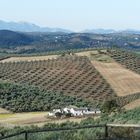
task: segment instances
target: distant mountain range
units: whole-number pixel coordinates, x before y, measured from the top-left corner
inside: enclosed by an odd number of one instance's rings
[[[116,31],[112,29],[88,29],[81,32],[85,33],[89,33],[102,34],[106,34],[115,33]]]
[[[73,33],[73,31],[65,29],[60,28],[56,28],[42,27],[38,26],[38,25],[26,22],[8,22],[1,20],[0,21],[0,30],[9,30],[13,31],[28,32],[43,32],[54,33],[58,32],[67,33]],[[140,34],[140,31],[131,29],[117,31],[112,29],[88,29],[80,32],[83,33],[87,33],[102,34],[120,33],[136,34]]]
[[[10,30],[14,31],[29,32],[58,32],[71,33],[72,31],[64,29],[58,28],[57,28],[41,27],[37,25],[31,23],[25,22],[7,22],[0,20],[0,30]]]
[[[116,33],[120,33],[133,34],[140,34],[140,31],[131,29],[123,30],[119,30],[119,31],[111,29],[88,29],[81,32],[84,33],[88,33],[101,34],[107,34]]]

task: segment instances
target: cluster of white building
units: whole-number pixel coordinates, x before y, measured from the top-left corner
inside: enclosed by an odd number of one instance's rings
[[[101,113],[100,109],[93,109],[85,107],[83,108],[84,107],[80,108],[79,108],[75,106],[68,106],[70,107],[66,107],[62,109],[53,109],[53,110],[51,113],[50,111],[48,115],[51,117],[56,116],[56,113],[66,114],[70,113],[72,117],[73,116],[81,116],[90,115],[99,114],[97,115],[101,114]]]

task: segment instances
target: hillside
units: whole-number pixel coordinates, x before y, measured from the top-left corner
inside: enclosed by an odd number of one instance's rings
[[[58,55],[26,57],[12,57],[1,61],[0,66],[0,79],[2,80],[9,81],[22,84],[26,84],[36,86],[56,93],[60,92],[67,96],[75,97],[81,98],[87,101],[93,102],[95,104],[99,104],[104,101],[115,99],[120,107],[121,107],[135,100],[140,98],[140,84],[139,86],[140,77],[139,75],[125,68],[121,65],[117,63],[114,59],[108,56],[106,49],[101,51],[93,51],[81,52],[74,54],[69,55],[69,54],[62,55]]]
[[[116,97],[116,95],[110,86],[104,79],[97,70],[96,70],[87,57],[83,56],[69,56],[59,57],[57,59],[34,61],[27,62],[27,61],[22,62],[10,63],[11,62],[5,63],[0,63],[0,79],[3,80],[10,81],[23,84],[26,83],[26,84],[38,86],[48,90],[60,92],[65,93],[63,94],[68,95],[85,99],[89,101],[96,101],[112,99],[112,98]]]
[[[139,107],[139,104],[136,104],[135,103],[135,100],[140,98],[140,83],[139,66],[140,59],[138,56],[131,52],[132,53],[125,51],[126,52],[119,50],[112,50],[112,51],[101,50],[99,51],[88,51],[76,53],[79,56],[83,56],[83,55],[88,57],[93,65],[107,81],[110,85],[113,90],[114,90],[118,97],[116,99],[118,104],[122,107],[127,104],[134,104],[133,107]],[[113,52],[114,52],[114,57],[108,54],[110,51]],[[120,62],[115,59],[113,59],[115,58],[113,57],[119,58]],[[119,52],[117,56],[115,52]]]
[[[4,48],[8,48],[16,46],[22,46],[31,44],[33,42],[33,38],[32,38],[29,36],[22,33],[15,32],[7,30],[0,30],[0,47]]]
[[[0,114],[0,121],[2,126],[14,127],[16,125],[22,126],[22,128],[15,127],[14,132],[23,130],[24,129],[28,130],[42,129],[39,127],[31,127],[32,123],[39,126],[45,125],[41,128],[59,128],[68,127],[111,123],[116,124],[120,123],[125,124],[131,123],[136,124],[140,124],[140,103],[139,105],[140,97],[140,87],[139,83],[140,78],[139,71],[139,57],[124,51],[112,49],[114,50],[101,50],[87,51],[72,53],[63,53],[60,55],[20,57],[12,57],[0,61],[0,109],[1,113],[11,112],[8,114]],[[100,116],[92,116],[88,118],[84,117],[80,118],[52,119],[46,117],[50,110],[63,107],[70,105],[75,105],[79,107],[87,107],[100,108],[102,112]],[[71,140],[80,136],[91,139],[96,138],[102,138],[104,135],[104,129],[100,128],[96,128],[92,129],[79,130],[73,131],[47,134],[35,134],[35,139],[47,138],[51,140],[55,138],[65,139],[67,137]],[[110,127],[109,130],[110,136],[117,137],[131,137],[138,136],[134,128],[114,128]],[[12,133],[14,130],[9,129],[7,130],[0,128],[4,134]],[[134,59],[134,65],[130,65]],[[27,125],[30,127],[23,128]]]
[[[125,34],[121,33],[115,34],[99,34],[79,33],[65,33],[59,32],[55,33],[45,32],[37,32],[25,33],[14,32],[15,36],[13,35],[11,36],[11,32],[6,31],[6,37],[5,35],[1,35],[0,52],[22,54],[42,53],[47,52],[47,53],[53,51],[58,51],[73,50],[82,49],[95,48],[93,49],[102,48],[113,48],[111,47],[118,48],[122,48],[128,50],[140,50],[140,35],[134,34]]]
[[[93,65],[107,81],[115,91],[118,96],[124,96],[140,92],[140,77],[139,72],[140,72],[139,68],[140,64],[140,58],[136,56],[132,53],[125,51],[126,52],[120,50],[116,51],[114,50],[107,52],[109,51],[103,50],[99,50],[101,51],[89,51],[77,53],[78,56],[83,56],[83,55],[88,57]],[[109,53],[110,52],[112,52],[112,55]],[[115,53],[116,52],[118,53]]]

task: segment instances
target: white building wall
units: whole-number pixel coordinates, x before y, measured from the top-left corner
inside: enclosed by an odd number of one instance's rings
[[[48,114],[50,117],[55,116],[55,114],[51,112],[48,113]]]
[[[78,110],[77,111],[72,108],[71,108],[70,112],[75,116],[79,116],[83,115],[83,112]]]
[[[102,112],[99,110],[95,112],[97,113],[95,114],[100,114]]]

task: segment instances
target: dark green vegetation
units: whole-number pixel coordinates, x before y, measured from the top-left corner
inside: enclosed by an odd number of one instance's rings
[[[94,48],[101,48],[105,47],[106,48],[110,48],[114,45],[116,45],[118,49],[119,48],[124,48],[133,50],[140,50],[139,42],[140,40],[140,35],[130,34],[104,34],[106,35],[100,34],[78,33],[37,33],[39,32],[27,33],[15,32],[4,30],[0,30],[0,52],[10,53],[15,54],[28,54],[45,52],[56,51],[68,50],[72,49],[77,50],[75,49]]]
[[[21,85],[8,83],[2,83],[1,81],[0,86],[0,107],[1,107],[14,112],[22,112],[41,111],[46,111],[51,110],[55,108],[59,108],[70,105],[83,106],[91,106],[91,103],[89,103],[80,98],[72,97],[63,95],[62,93],[57,93],[44,90],[37,87],[29,86],[25,85]]]
[[[122,107],[138,99],[140,99],[140,93],[134,93],[136,94],[132,94],[124,96],[117,97],[111,100],[107,100],[105,101],[101,104],[101,108],[102,112],[110,113],[115,111],[119,112],[118,111],[122,110]]]
[[[63,56],[65,57],[60,57],[56,59],[47,60],[41,61],[21,62],[5,63],[0,63],[0,79],[2,80],[6,80],[14,82],[23,84],[27,84],[36,86],[41,87],[48,90],[53,91],[61,92],[67,95],[78,97],[85,99],[89,101],[98,101],[109,100],[115,97],[116,97],[116,95],[110,86],[107,82],[95,68],[87,57],[81,56],[82,57],[74,56]]]
[[[29,36],[22,33],[15,32],[7,30],[0,30],[0,48],[7,48],[7,49],[11,47],[11,49],[18,46],[22,46],[31,44],[32,41],[33,43],[34,39]]]
[[[140,92],[138,93],[132,94],[120,97],[116,98],[116,100],[117,104],[121,107],[125,106],[125,105],[130,103],[131,102],[135,101],[136,99],[140,99]]]
[[[129,69],[139,74],[140,74],[140,57],[133,53],[127,51],[117,50],[108,50],[108,53],[111,57],[124,66],[128,69]]]
[[[45,125],[41,128],[39,128],[35,126],[28,127],[24,127],[20,128],[21,127],[15,127],[15,129],[10,130],[12,129],[1,128],[1,134],[3,134],[7,135],[12,133],[19,132],[25,130],[33,130],[42,129],[61,128],[74,127],[81,126],[94,125],[110,123],[123,123],[121,124],[128,123],[132,123],[136,124],[140,122],[140,108],[137,108],[133,110],[120,112],[109,116],[107,114],[103,114],[101,117],[101,118],[94,120],[93,118],[89,118],[85,120],[81,121],[81,123],[65,122],[67,123],[57,124],[47,124]],[[33,139],[36,140],[46,140],[44,139],[51,140],[59,140],[57,139],[66,140],[90,140],[95,139],[104,138],[104,128],[92,128],[90,129],[76,130],[70,131],[52,132],[29,134],[28,136],[29,140]],[[119,138],[120,139],[122,138],[134,140],[139,140],[140,136],[139,134],[139,130],[138,130],[131,128],[127,128],[112,127],[114,128],[109,128],[108,133],[109,131],[109,137],[113,137],[115,139]],[[13,139],[15,140],[20,139],[22,140],[24,136],[20,136],[18,137],[14,137]]]

